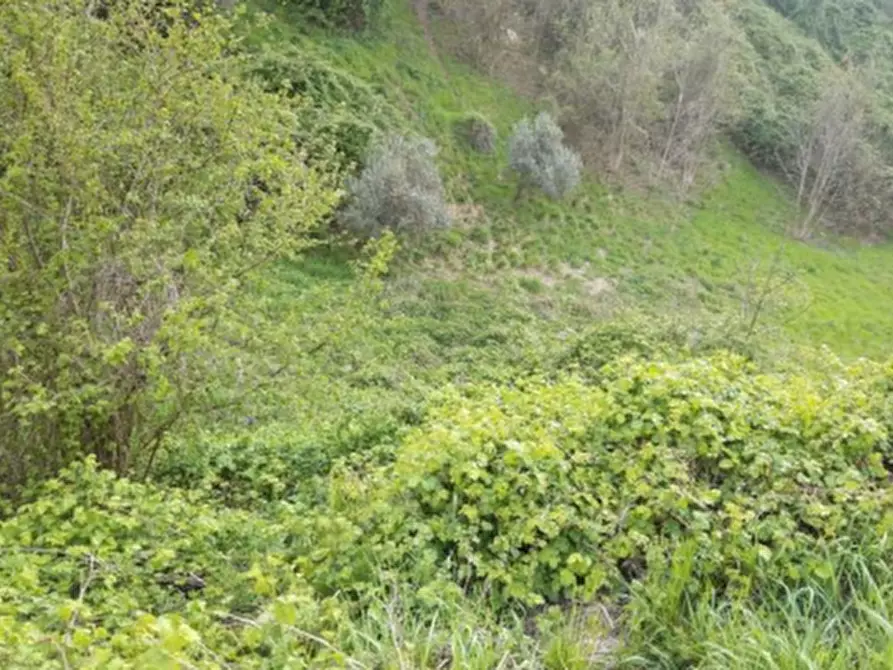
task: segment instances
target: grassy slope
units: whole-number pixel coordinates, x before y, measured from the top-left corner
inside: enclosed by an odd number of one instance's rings
[[[685,309],[695,320],[704,311],[727,314],[739,312],[752,277],[764,277],[777,252],[781,267],[797,276],[797,288],[787,288],[788,307],[772,313],[796,344],[827,344],[843,356],[885,356],[887,334],[893,326],[893,251],[888,245],[870,248],[835,239],[820,247],[791,242],[781,232],[795,214],[780,188],[730,151],[723,176],[695,203],[684,206],[653,195],[617,194],[589,180],[568,203],[554,204],[535,197],[516,207],[512,204],[513,182],[505,172],[505,139],[512,125],[532,107],[500,85],[444,58],[435,57],[409,7],[393,8],[385,33],[365,40],[317,36],[308,40],[292,25],[296,19],[283,14],[259,39],[295,43],[314,50],[335,65],[374,85],[402,115],[406,129],[434,138],[442,150],[441,161],[453,200],[481,205],[484,213],[427,249],[427,261],[406,264],[397,273],[421,289],[416,300],[431,301],[442,288],[438,318],[454,316],[467,324],[469,303],[484,300],[541,312],[544,304],[549,306],[549,319],[567,319],[571,328],[582,324],[608,302],[605,295],[592,296],[598,278],[610,278],[618,287],[609,302],[661,311]],[[481,112],[495,123],[503,141],[496,157],[476,156],[462,148],[453,135],[452,122],[464,112]],[[426,305],[408,305],[409,313],[430,311]],[[486,309],[481,315],[488,323],[493,315]]]
[[[401,130],[429,135],[441,146],[440,162],[453,200],[474,214],[447,233],[403,253],[384,285],[384,309],[366,297],[352,295],[354,269],[342,252],[320,250],[300,263],[277,267],[250,307],[277,313],[281,337],[297,343],[305,353],[290,361],[299,372],[282,378],[266,393],[251,393],[249,417],[216,416],[177,439],[160,471],[160,477],[215,480],[219,473],[240,472],[233,494],[271,500],[294,493],[299,481],[325,471],[335,457],[396,441],[403,430],[421,416],[432,393],[449,383],[508,382],[531,372],[554,372],[556,363],[593,324],[629,310],[664,315],[698,336],[740,332],[748,318],[741,308],[753,276],[762,281],[780,249],[780,268],[797,278],[763,311],[761,337],[777,361],[796,363],[790,345],[827,345],[846,357],[887,355],[886,334],[893,331],[893,250],[890,246],[864,247],[842,240],[826,240],[823,248],[790,241],[782,232],[794,213],[782,190],[736,154],[724,149],[725,170],[695,202],[683,204],[652,194],[621,193],[603,186],[592,177],[564,204],[533,196],[514,206],[514,181],[505,172],[506,138],[515,122],[534,107],[507,89],[447,59],[434,57],[407,2],[397,1],[383,34],[362,40],[301,32],[297,18],[277,9],[275,19],[249,37],[277,50],[295,44],[385,98]],[[497,125],[501,139],[498,154],[484,157],[465,150],[453,135],[453,121],[472,110],[485,115]]]

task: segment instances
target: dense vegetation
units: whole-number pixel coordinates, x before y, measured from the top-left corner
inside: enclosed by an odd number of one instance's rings
[[[448,30],[444,45],[460,57],[503,78],[523,92],[552,96],[589,164],[624,182],[660,183],[686,193],[705,170],[713,170],[710,159],[711,139],[725,134],[756,163],[782,174],[796,191],[796,199],[803,212],[792,228],[798,236],[809,237],[829,226],[845,232],[885,233],[889,225],[889,167],[892,163],[890,114],[893,92],[884,72],[893,56],[889,16],[868,2],[765,3],[761,0],[679,2],[668,0],[594,3],[582,0],[541,3],[505,0],[483,4],[469,0],[446,0],[436,4]],[[771,8],[771,4],[819,38],[809,40]]]
[[[13,0],[0,5],[0,663],[11,668],[587,668],[893,668],[893,487],[893,368],[885,361],[893,319],[886,174],[891,163],[885,66],[893,65],[885,6],[868,3],[589,2],[294,0],[274,3]]]

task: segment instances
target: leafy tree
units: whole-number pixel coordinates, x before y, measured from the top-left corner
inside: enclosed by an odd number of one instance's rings
[[[857,82],[847,77],[839,76],[829,81],[807,122],[795,128],[793,132],[797,151],[793,172],[797,182],[797,204],[804,213],[795,233],[799,238],[805,238],[811,233],[813,228],[846,185],[846,175],[853,172],[852,165],[857,156],[864,130],[864,98]]]
[[[280,99],[244,81],[225,17],[186,12],[186,0],[169,1],[166,30],[158,31],[155,11],[136,0],[120,1],[104,20],[88,12],[89,0],[58,2],[15,0],[0,5],[0,184],[0,482],[13,485],[37,473],[51,471],[84,452],[95,453],[103,465],[124,473],[155,450],[167,430],[185,415],[214,401],[212,378],[224,372],[226,360],[219,339],[235,294],[260,266],[281,256],[296,253],[308,244],[308,234],[333,207],[337,195],[321,174],[308,168],[293,143],[296,116]]]

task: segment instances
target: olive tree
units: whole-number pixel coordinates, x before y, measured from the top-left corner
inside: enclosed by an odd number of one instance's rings
[[[529,186],[537,186],[553,199],[561,199],[579,184],[582,162],[578,154],[564,144],[564,133],[550,114],[542,112],[534,120],[522,119],[515,127],[510,141],[509,152],[509,165],[520,177],[516,200],[520,197]]]
[[[387,230],[417,237],[427,232],[447,227],[450,223],[443,184],[435,162],[437,148],[431,140],[390,134],[374,145],[359,176],[349,179],[347,184],[348,204],[342,214],[342,220],[354,232],[364,237],[377,237]]]
[[[333,208],[337,195],[325,177],[306,166],[292,140],[297,118],[285,103],[244,80],[225,17],[188,11],[186,0],[168,0],[164,30],[158,30],[157,16],[140,0],[122,0],[105,16],[97,17],[90,0],[9,0],[0,6],[0,172],[0,488],[52,470],[85,453],[95,453],[103,465],[125,473],[148,458],[172,424],[212,402],[214,378],[223,368],[220,332],[238,289],[265,263],[306,247],[310,232]]]

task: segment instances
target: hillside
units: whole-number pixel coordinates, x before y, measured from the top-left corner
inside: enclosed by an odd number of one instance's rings
[[[812,243],[796,243],[786,235],[787,224],[797,217],[784,186],[756,171],[732,148],[722,149],[721,167],[698,196],[683,203],[655,192],[625,192],[599,185],[592,177],[567,205],[553,206],[540,200],[518,206],[512,202],[513,184],[505,172],[506,146],[502,141],[496,155],[479,157],[465,150],[453,124],[464,115],[479,113],[494,123],[502,139],[532,105],[500,85],[432,52],[411,12],[400,9],[392,16],[388,34],[358,42],[353,38],[309,37],[280,25],[275,39],[295,45],[381,97],[374,107],[389,110],[404,130],[433,138],[440,149],[439,161],[450,192],[460,208],[460,226],[438,243],[437,253],[418,263],[409,263],[399,271],[433,283],[444,278],[425,271],[425,264],[447,265],[450,273],[472,282],[484,275],[499,285],[475,287],[484,291],[512,293],[512,300],[556,301],[552,294],[575,295],[598,311],[620,305],[662,313],[690,310],[692,319],[747,310],[748,292],[758,292],[770,267],[778,266],[778,274],[791,275],[791,286],[774,300],[784,304],[775,318],[792,342],[816,346],[824,343],[843,356],[885,356],[888,304],[892,279],[886,260],[890,251],[886,244],[867,245],[846,237],[830,236]],[[585,289],[593,284],[614,286],[609,295],[592,302]],[[351,102],[334,98],[331,103]]]
[[[527,17],[517,15],[515,38],[494,47],[518,57],[484,69],[468,53],[488,46],[486,33],[471,38],[465,2],[247,2],[233,14],[206,12],[178,0],[162,8],[124,0],[101,11],[85,0],[13,0],[0,13],[0,233],[0,336],[0,666],[12,668],[799,668],[893,668],[893,580],[889,536],[893,523],[889,334],[893,328],[893,248],[878,217],[846,225],[855,204],[840,194],[856,181],[836,180],[807,235],[800,235],[808,207],[782,169],[783,146],[755,143],[754,116],[717,114],[716,129],[652,176],[654,142],[629,139],[619,169],[606,169],[579,122],[559,61],[526,91]],[[756,64],[781,128],[816,69],[883,53],[886,26],[826,22],[800,6],[737,3],[719,23],[785,57]],[[361,176],[381,138],[396,134],[433,140],[449,225],[368,236],[349,223]],[[510,166],[516,123],[543,110],[559,116],[568,142],[585,156],[581,183],[561,199],[522,187]],[[495,145],[478,151],[467,133],[471,120],[493,126]],[[866,133],[859,146],[883,153],[884,135]],[[641,134],[668,132],[656,111]],[[761,159],[763,149],[777,149],[779,164]]]

